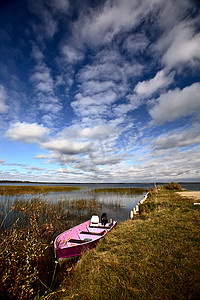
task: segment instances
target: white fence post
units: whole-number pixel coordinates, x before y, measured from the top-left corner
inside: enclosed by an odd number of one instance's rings
[[[135,207],[133,207],[133,209],[130,213],[130,217],[133,221],[134,218],[134,215],[141,213],[140,212],[139,204],[141,204],[147,199],[149,192],[147,192],[145,196],[144,196],[142,200],[141,199]]]
[[[134,216],[134,212],[132,211],[131,210],[130,215],[131,220],[133,220]]]

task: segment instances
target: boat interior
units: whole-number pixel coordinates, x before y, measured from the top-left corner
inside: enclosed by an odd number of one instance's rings
[[[92,216],[91,220],[87,221],[68,230],[63,233],[57,237],[56,242],[56,248],[64,248],[82,244],[94,241],[99,239],[103,236],[109,231],[113,224],[113,220],[112,219],[108,221],[108,219],[106,219],[107,222],[103,224],[100,221],[98,216]]]

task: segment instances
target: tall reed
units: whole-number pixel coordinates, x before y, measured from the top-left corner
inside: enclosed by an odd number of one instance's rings
[[[24,185],[25,186],[21,185],[12,186],[6,185],[0,185],[0,195],[10,195],[29,194],[39,194],[53,192],[68,192],[81,189],[82,188],[77,187],[67,186],[44,186],[38,185],[40,186]]]
[[[90,192],[93,193],[110,193],[124,195],[131,195],[142,194],[148,191],[146,190],[148,189],[142,188],[101,188],[97,189],[94,189]]]
[[[65,211],[64,207],[53,204],[40,199],[40,197],[34,197],[29,201],[16,201],[11,208],[11,212],[15,217],[15,222],[10,228],[2,230],[4,224],[0,224],[1,233],[0,240],[0,278],[1,282],[0,291],[2,298],[9,299],[32,299],[37,295],[41,295],[48,290],[52,276],[54,265],[53,245],[51,243],[57,234],[69,227],[69,223]]]

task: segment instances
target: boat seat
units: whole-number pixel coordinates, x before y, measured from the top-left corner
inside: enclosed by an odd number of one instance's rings
[[[95,227],[98,227],[99,221],[99,217],[95,215],[93,215],[91,219],[91,225]]]
[[[93,235],[97,235],[100,236],[98,235],[102,236],[105,232],[104,229],[103,231],[98,233],[96,232],[83,231],[78,234],[82,234]],[[95,228],[96,228],[96,227],[95,226]],[[103,229],[103,228],[102,227],[102,229]]]
[[[108,225],[107,225],[104,227],[103,225],[99,226],[95,226],[89,225],[89,228],[94,228],[103,229],[107,229],[111,228],[112,225],[110,224]]]
[[[91,239],[89,239],[85,238],[84,240],[77,239],[73,239],[67,240],[69,241],[67,242],[80,244],[85,243],[93,240]]]
[[[83,240],[75,239],[71,239],[67,242],[74,243],[76,243],[81,244],[86,242]]]

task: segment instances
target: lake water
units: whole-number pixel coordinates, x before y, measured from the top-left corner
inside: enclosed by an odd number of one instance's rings
[[[74,186],[83,188],[86,190],[90,190],[98,188],[121,188],[130,188],[128,187],[135,188],[135,187],[148,188],[153,187],[154,189],[155,184],[153,183],[4,183],[0,182],[0,185],[31,185],[35,186],[39,185],[56,186]],[[182,188],[186,189],[190,191],[200,191],[200,182],[179,182]],[[157,186],[166,184],[167,183],[162,183],[156,182]]]
[[[154,183],[147,183],[121,184],[117,183],[109,184],[83,184],[79,183],[73,184],[72,183],[66,184],[51,184],[53,183],[45,184],[38,184],[34,183],[22,184],[16,183],[15,185],[39,185],[72,186],[80,187],[81,189],[68,192],[59,192],[49,193],[42,196],[45,200],[56,202],[62,201],[63,203],[71,201],[75,199],[85,199],[90,201],[95,200],[101,204],[101,208],[94,212],[100,215],[104,212],[107,212],[108,218],[112,218],[118,220],[119,222],[126,220],[130,218],[130,212],[133,208],[144,196],[144,194],[136,195],[121,195],[113,193],[93,193],[92,190],[94,189],[111,188],[147,188],[154,187]],[[16,199],[31,199],[33,195],[20,195],[16,196],[0,196],[0,200],[1,208],[6,208],[7,202],[12,203]],[[192,191],[196,191],[200,190],[200,183],[196,182],[190,183],[180,183],[183,188]],[[83,219],[87,219],[92,211],[86,210],[81,212]],[[157,186],[164,185],[161,183],[157,183]],[[14,185],[10,183],[6,185]],[[1,186],[6,184],[0,184]]]

